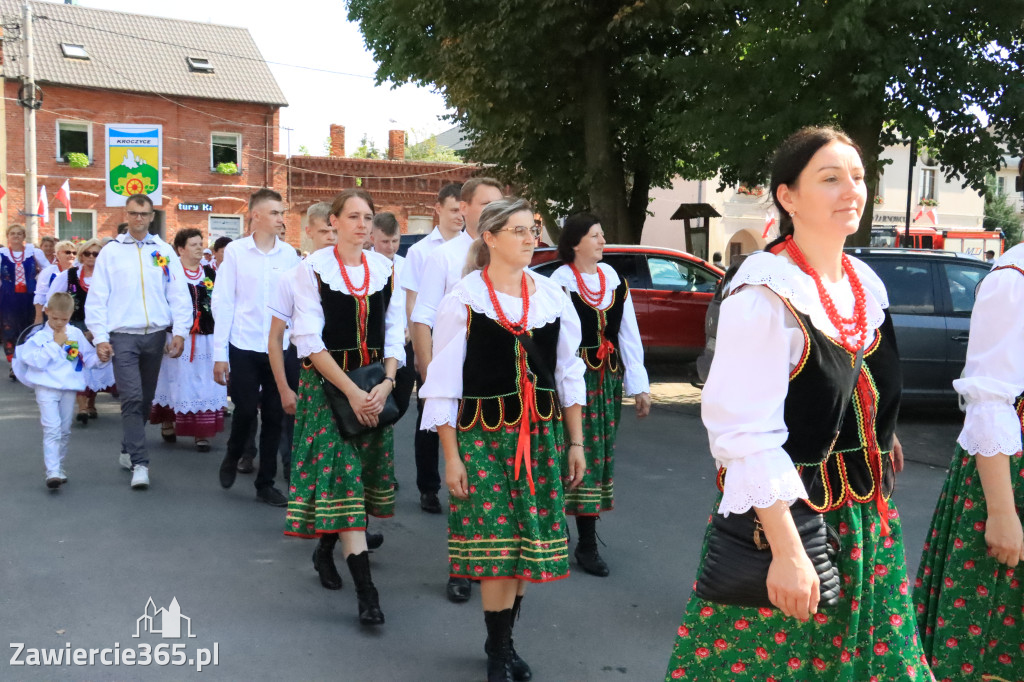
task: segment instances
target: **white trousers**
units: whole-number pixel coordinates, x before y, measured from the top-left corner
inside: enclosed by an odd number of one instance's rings
[[[77,392],[38,387],[36,387],[36,399],[40,413],[43,432],[43,451],[47,477],[56,477],[61,474],[67,450],[76,405],[75,400]]]

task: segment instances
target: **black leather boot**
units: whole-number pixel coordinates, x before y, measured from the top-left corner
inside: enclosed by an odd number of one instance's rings
[[[488,635],[485,647],[487,654],[487,682],[513,682],[511,645],[512,609],[505,609],[501,611],[484,611],[485,622]]]
[[[604,577],[609,576],[609,568],[598,552],[596,532],[596,521],[598,517],[592,516],[575,516],[578,535],[578,540],[574,555],[577,562],[584,571],[595,576]]]
[[[321,584],[325,589],[336,590],[341,589],[343,584],[342,579],[336,567],[333,554],[338,538],[337,534],[326,534],[321,536],[317,546],[312,554],[313,567],[318,572]]]
[[[510,625],[510,638],[509,643],[511,655],[511,667],[513,679],[517,682],[524,682],[532,679],[532,671],[529,666],[519,655],[514,646],[514,642],[511,637],[511,630],[519,616],[523,595],[517,595],[511,610]],[[490,656],[490,638],[485,643],[485,651]]]
[[[368,552],[348,556],[346,560],[355,585],[358,600],[359,620],[362,625],[379,625],[384,623],[385,619],[379,605],[379,599],[377,591],[372,581],[371,577]]]

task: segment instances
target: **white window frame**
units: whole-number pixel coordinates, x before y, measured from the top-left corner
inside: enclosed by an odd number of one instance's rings
[[[242,134],[235,132],[229,132],[211,131],[210,138],[210,167],[211,171],[216,171],[216,165],[214,162],[214,151],[215,145],[213,140],[214,136],[234,137],[236,142],[236,152],[237,158],[236,165],[240,173],[242,169]]]
[[[215,240],[212,235],[211,227],[211,220],[215,218],[232,218],[239,220],[239,233],[237,237],[232,237],[232,240],[242,239],[245,235],[246,221],[246,215],[234,213],[230,214],[211,213],[208,214],[206,238],[209,246],[212,248],[212,244]]]
[[[61,162],[64,162],[64,158],[60,148],[60,133],[62,124],[77,126],[85,126],[87,134],[87,155],[91,166],[94,162],[93,153],[93,136],[92,125],[87,122],[72,120],[59,120],[55,121],[55,130],[56,134],[55,143],[55,147],[56,159]]]
[[[60,227],[60,215],[66,215],[66,208],[60,203],[50,206],[53,213],[52,218],[52,224],[57,241],[70,238],[58,234]],[[92,233],[90,239],[96,238],[97,234],[97,211],[90,209],[76,209],[72,204],[72,215],[87,214],[91,215],[92,229]]]
[[[920,168],[919,185],[919,200],[926,199],[937,200],[938,190],[938,166],[923,166]],[[931,188],[930,197],[925,191],[925,178],[930,173],[931,175]]]

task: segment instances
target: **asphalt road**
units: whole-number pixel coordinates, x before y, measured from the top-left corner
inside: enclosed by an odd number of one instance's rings
[[[446,574],[445,517],[420,512],[411,451],[413,420],[409,415],[397,426],[397,476],[401,483],[395,518],[371,523],[387,540],[371,559],[387,623],[376,632],[359,628],[352,582],[339,557],[345,588],[337,593],[322,589],[309,559],[314,543],[282,535],[283,511],[255,502],[251,476],[240,475],[232,490],[221,490],[216,479],[227,436],[215,438],[212,453],[196,453],[188,443],[163,444],[156,427],[150,427],[152,488],[142,493],[129,489],[130,475],[117,466],[120,433],[116,402],[106,395],[97,399],[101,417],[86,428],[75,426],[67,465],[70,483],[54,494],[45,489],[37,411],[31,391],[6,381],[0,388],[0,519],[0,639],[25,645],[18,660],[29,661],[29,649],[131,649],[184,644],[167,655],[186,662],[216,648],[217,662],[196,673],[195,666],[110,666],[96,665],[12,666],[13,647],[0,661],[0,680],[479,680],[484,678],[483,619],[477,594],[469,604],[452,605],[443,597]],[[627,408],[620,435],[616,476],[617,510],[604,516],[598,527],[612,575],[602,580],[577,571],[566,581],[530,587],[515,634],[517,650],[532,664],[535,680],[660,680],[664,671],[694,575],[705,524],[714,496],[714,470],[696,403],[684,400],[656,406],[648,420],[638,423]],[[911,460],[899,482],[896,499],[903,516],[912,576],[958,428],[958,413],[913,413],[901,423],[901,438]],[[168,608],[175,597],[195,636],[170,639],[144,632],[132,637],[151,597],[156,609]]]

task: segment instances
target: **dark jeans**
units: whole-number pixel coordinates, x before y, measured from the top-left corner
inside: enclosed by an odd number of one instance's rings
[[[235,406],[227,448],[226,462],[237,463],[244,453],[249,435],[257,419],[257,409],[262,413],[259,440],[259,469],[254,483],[257,490],[272,486],[277,472],[276,457],[280,441],[283,412],[279,395],[270,365],[268,354],[254,351],[244,350],[229,345],[230,380],[229,392]]]
[[[440,488],[439,461],[439,438],[436,432],[424,431],[420,430],[424,401],[417,400],[417,416],[414,440],[415,459],[417,472],[416,481],[417,487],[420,493],[437,493]],[[407,346],[407,365],[415,371],[414,356],[411,344]],[[422,386],[422,379],[416,374],[416,387]]]
[[[110,333],[110,342],[113,349],[113,369],[120,399],[123,434],[121,449],[129,454],[133,465],[150,466],[146,445],[145,425],[148,421],[167,340],[167,331],[161,330],[147,334]]]
[[[285,484],[289,484],[291,453],[296,415],[289,414],[282,412],[282,432],[279,449],[282,465],[283,476]],[[300,365],[295,346],[291,345],[284,353],[284,364],[286,380],[290,388],[297,392],[298,386]]]

